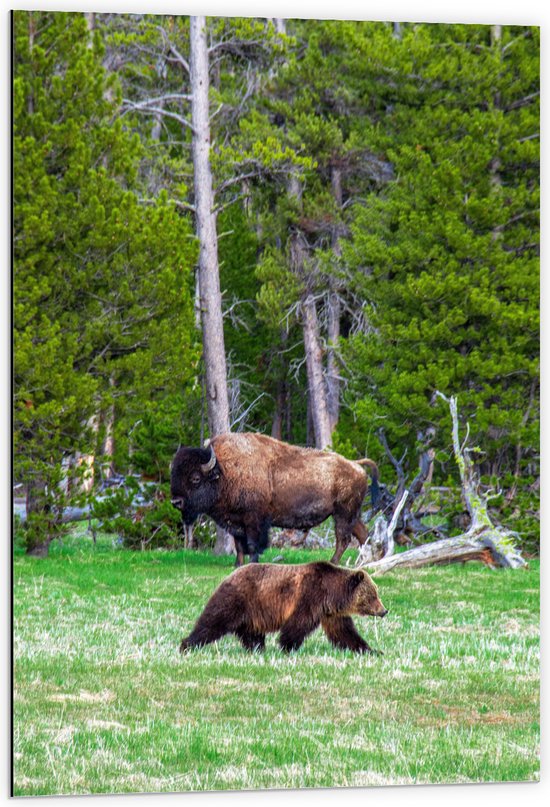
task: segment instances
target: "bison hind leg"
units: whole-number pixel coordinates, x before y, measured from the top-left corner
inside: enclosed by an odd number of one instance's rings
[[[335,546],[335,551],[331,559],[331,563],[338,564],[344,552],[347,548],[351,539],[352,525],[349,520],[341,516],[334,515],[336,547]]]

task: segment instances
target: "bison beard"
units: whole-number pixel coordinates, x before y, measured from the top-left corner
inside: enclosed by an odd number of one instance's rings
[[[372,476],[371,497],[375,506],[378,494],[378,472],[375,463],[369,459],[353,462],[335,453],[296,447],[263,435],[243,433],[218,435],[203,449],[181,447],[174,457],[171,470],[171,489],[172,503],[181,510],[184,522],[190,524],[203,512],[234,536],[237,553],[237,567],[243,563],[245,553],[255,562],[268,544],[270,526],[307,530],[319,524],[332,514],[335,524],[336,548],[331,562],[338,563],[353,535],[363,545],[369,533],[361,520],[361,509],[367,490],[367,478],[360,465],[368,465]]]
[[[381,653],[372,649],[357,631],[352,619],[352,614],[384,617],[387,612],[379,598],[376,587],[367,573],[361,570],[349,570],[324,562],[315,562],[310,564],[281,566],[273,564],[251,565],[240,568],[222,582],[208,602],[191,633],[181,642],[180,651],[184,652],[194,647],[202,647],[230,633],[236,635],[247,650],[261,650],[265,646],[265,634],[280,631],[279,644],[287,652],[298,649],[306,637],[320,625],[331,643],[338,648],[360,653]]]

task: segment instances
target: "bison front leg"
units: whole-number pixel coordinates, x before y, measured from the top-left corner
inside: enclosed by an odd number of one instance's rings
[[[244,564],[245,553],[247,552],[247,545],[245,539],[237,536],[233,536],[235,545],[236,555],[236,559],[235,566],[238,567]]]
[[[250,562],[259,562],[259,557],[268,544],[269,524],[252,517],[247,522],[245,526],[247,550],[250,556]]]

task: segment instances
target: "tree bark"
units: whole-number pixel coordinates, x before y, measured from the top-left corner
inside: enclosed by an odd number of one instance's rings
[[[308,294],[302,304],[303,318],[303,330],[309,397],[311,404],[311,408],[316,448],[323,449],[331,444],[331,431],[326,386],[323,370],[322,352],[319,334],[319,328],[315,300],[312,294]]]
[[[340,391],[340,379],[337,353],[340,335],[341,300],[337,288],[337,281],[335,277],[330,279],[329,284],[330,288],[327,301],[327,370],[326,374],[327,396],[331,434],[337,426],[339,415]],[[331,165],[331,188],[333,197],[339,213],[343,205],[342,176],[342,168],[338,165]],[[332,233],[332,249],[337,261],[341,257],[342,251],[340,241],[339,221],[337,220]]]
[[[326,380],[323,369],[323,357],[315,299],[313,295],[306,286],[302,303],[302,324],[308,386],[308,399],[312,421],[316,448],[323,449],[331,444],[331,433],[328,409]],[[290,265],[293,272],[299,277],[306,277],[307,245],[303,233],[296,228],[290,238]],[[299,178],[293,174],[288,181],[288,194],[301,204],[302,190]]]
[[[492,565],[498,565],[489,547],[482,544],[476,534],[469,531],[454,538],[443,539],[439,541],[396,554],[365,564],[369,570],[378,574],[384,574],[396,568],[417,568],[428,565],[441,565],[472,560],[481,560]]]
[[[104,427],[105,431],[101,449],[101,457],[102,477],[105,479],[110,479],[114,473],[113,461],[114,455],[114,433],[115,411],[114,403],[111,403],[108,408],[104,416]]]
[[[214,211],[214,197],[210,158],[209,83],[208,51],[206,37],[206,20],[204,16],[190,16],[190,76],[192,95],[191,103],[193,136],[192,145],[194,172],[194,189],[197,233],[199,241],[199,281],[203,347],[205,363],[208,422],[211,437],[229,431],[230,425],[227,384],[227,375],[219,274],[216,217]]]
[[[493,188],[501,189],[502,181],[500,170],[502,166],[498,152],[490,162],[490,181]],[[502,36],[502,25],[493,25],[491,28],[491,45],[494,47],[500,47]],[[500,93],[496,92],[494,96],[494,103],[497,110],[500,106]],[[493,241],[500,237],[501,233],[498,228],[494,228],[492,233]],[[500,146],[499,140],[497,142],[497,150]]]
[[[192,129],[192,149],[194,172],[194,193],[197,236],[199,240],[199,286],[208,423],[210,437],[230,431],[229,406],[218,257],[218,245],[210,155],[209,76],[208,50],[206,36],[206,18],[202,16],[190,16],[190,66]],[[215,553],[226,554],[232,551],[232,540],[223,529],[217,528]]]

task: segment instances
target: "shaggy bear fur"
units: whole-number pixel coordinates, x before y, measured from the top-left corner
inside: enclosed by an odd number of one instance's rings
[[[358,633],[352,619],[352,615],[385,616],[387,612],[379,598],[376,586],[365,571],[342,568],[326,562],[315,562],[299,565],[253,564],[239,568],[223,581],[209,600],[190,635],[183,639],[180,648],[181,652],[213,642],[229,633],[235,634],[247,650],[264,649],[265,634],[280,631],[279,644],[284,651],[291,651],[300,647],[306,637],[320,625],[334,646],[360,653],[376,653]]]

